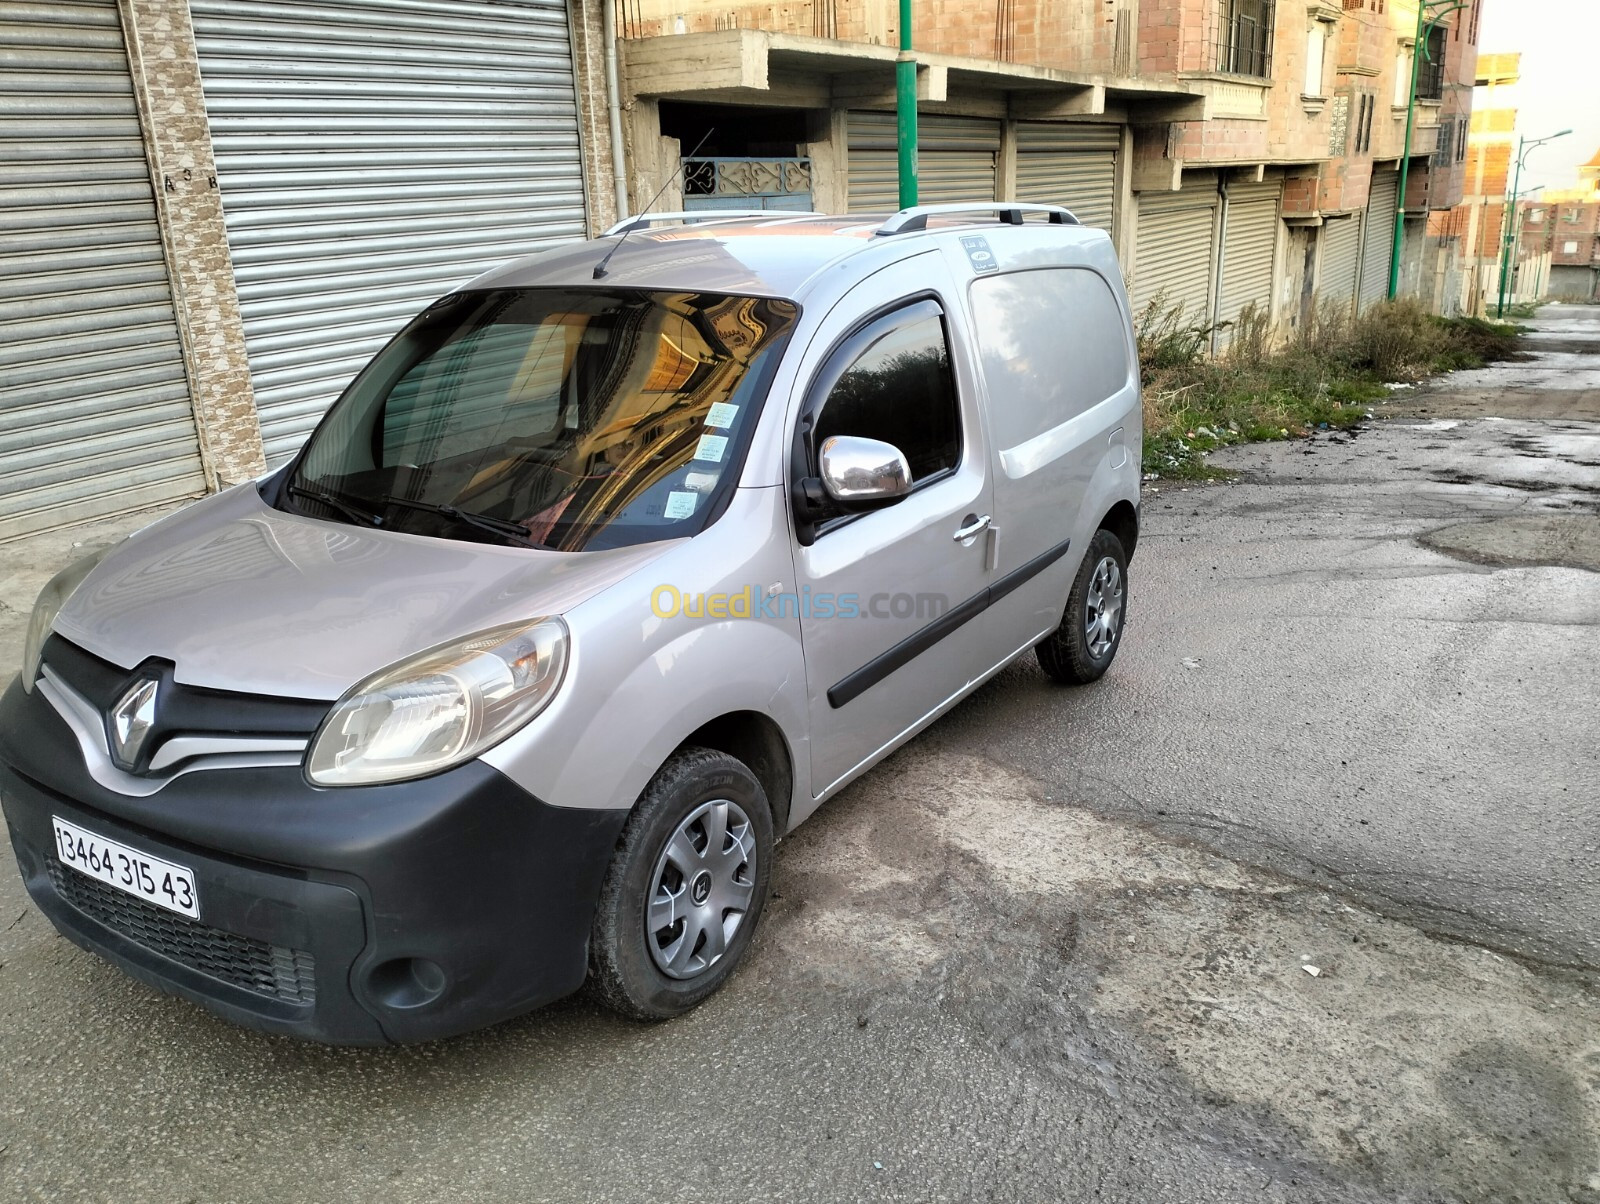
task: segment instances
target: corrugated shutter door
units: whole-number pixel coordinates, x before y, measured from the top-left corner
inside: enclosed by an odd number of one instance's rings
[[[919,114],[918,145],[918,202],[929,204],[996,200],[996,164],[1000,139],[1000,124],[992,120]],[[848,126],[848,203],[850,212],[893,212],[899,209],[896,117],[891,113],[851,111]]]
[[[205,486],[183,360],[116,0],[59,1],[46,5],[0,7],[0,52],[6,67],[0,108],[0,531],[0,539],[199,494]]]
[[[1140,193],[1132,301],[1136,317],[1160,294],[1165,308],[1181,306],[1188,323],[1205,324],[1210,322],[1215,209],[1218,201],[1214,180],[1200,180],[1178,192]]]
[[[1281,180],[1257,184],[1230,184],[1225,234],[1219,320],[1235,321],[1242,310],[1253,303],[1262,314],[1270,313],[1282,186]]]
[[[192,0],[191,6],[254,385],[268,460],[279,463],[297,448],[327,407],[372,354],[425,303],[491,266],[558,240],[584,237],[584,192],[567,14],[562,0],[522,0],[493,4],[446,0],[300,0],[242,5],[233,0]]]
[[[1345,304],[1351,303],[1354,297],[1358,280],[1361,221],[1359,215],[1327,220],[1322,229],[1323,244],[1318,293],[1320,301],[1335,301]]]
[[[1072,210],[1083,224],[1110,230],[1114,229],[1116,156],[1120,143],[1119,127],[1087,124],[1080,125],[1024,122],[1017,125],[1016,201],[1063,205]]]
[[[1393,238],[1398,200],[1398,173],[1395,169],[1374,172],[1365,226],[1365,243],[1362,255],[1360,306],[1363,310],[1370,305],[1386,298],[1393,247]]]

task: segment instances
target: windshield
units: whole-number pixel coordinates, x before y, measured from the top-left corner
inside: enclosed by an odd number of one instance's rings
[[[468,292],[446,297],[417,318],[367,366],[316,430],[286,487],[285,505],[322,517],[433,536],[574,551],[601,549],[696,534],[719,513],[735,483],[743,453],[797,308],[789,301],[690,293],[523,289]]]

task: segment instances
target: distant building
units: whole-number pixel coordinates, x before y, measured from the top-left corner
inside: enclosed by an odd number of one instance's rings
[[[1493,310],[1499,295],[1506,226],[1506,197],[1511,188],[1517,140],[1517,113],[1512,96],[1520,78],[1520,53],[1479,54],[1475,72],[1476,94],[1472,107],[1465,157],[1465,179],[1460,203],[1449,214],[1434,214],[1432,228],[1457,233],[1460,251],[1459,304],[1462,311],[1479,315]],[[1534,300],[1538,294],[1531,289],[1535,271],[1527,273],[1529,289],[1518,292],[1515,272],[1507,299]],[[1526,244],[1519,251],[1528,253]]]
[[[1600,302],[1600,149],[1579,171],[1580,187],[1570,190],[1545,192],[1537,206],[1528,205],[1523,216],[1523,228],[1527,235],[1538,237],[1550,256],[1550,267],[1543,295],[1553,300]]]

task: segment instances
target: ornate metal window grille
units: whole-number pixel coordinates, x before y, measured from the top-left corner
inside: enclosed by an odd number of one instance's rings
[[[754,198],[808,194],[811,190],[811,166],[808,158],[691,157],[683,160],[685,197],[702,196]]]

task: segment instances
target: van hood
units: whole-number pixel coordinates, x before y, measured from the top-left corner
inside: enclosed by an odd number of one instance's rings
[[[117,545],[75,591],[56,619],[54,631],[103,659],[130,670],[151,657],[173,662],[176,680],[193,686],[310,699],[335,699],[361,679],[415,652],[504,623],[562,613],[654,561],[681,539],[580,554],[453,541],[328,522],[273,510],[249,483],[195,504]]]

